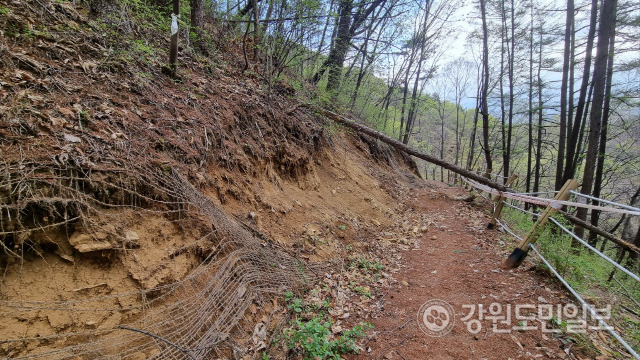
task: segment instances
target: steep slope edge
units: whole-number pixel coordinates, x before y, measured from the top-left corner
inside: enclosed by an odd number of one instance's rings
[[[0,41],[0,96],[3,100],[0,109],[0,239],[3,276],[0,294],[0,356],[56,359],[123,358],[205,358],[213,355],[228,356],[244,344],[257,322],[268,323],[270,334],[282,324],[277,299],[286,291],[301,291],[345,253],[344,245],[367,246],[357,242],[363,232],[394,225],[401,212],[393,198],[393,186],[385,191],[379,178],[415,180],[412,161],[370,139],[345,133],[313,116],[289,116],[282,110],[293,105],[288,89],[266,96],[256,75],[242,73],[232,54],[221,54],[216,69],[185,55],[180,82],[161,75],[158,61],[136,58],[138,42],[126,42],[116,47],[112,32],[104,31],[83,6],[66,2],[14,1],[4,11]],[[321,233],[323,242],[313,241]]]

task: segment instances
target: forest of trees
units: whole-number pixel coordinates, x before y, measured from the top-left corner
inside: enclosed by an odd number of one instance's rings
[[[575,178],[581,182],[580,192],[628,204],[638,200],[640,193],[640,2],[628,0],[538,2],[523,0],[481,0],[463,3],[440,0],[411,1],[407,0],[278,0],[215,1],[193,0],[183,3],[173,0],[174,13],[180,9],[191,13],[180,18],[180,24],[188,39],[205,53],[209,51],[203,43],[216,31],[243,43],[245,70],[257,73],[269,93],[277,82],[292,87],[309,100],[363,119],[371,126],[411,146],[467,168],[501,174],[505,178],[514,173],[519,176],[518,190],[535,193],[559,189],[568,179]],[[581,209],[575,215],[611,231],[620,228],[621,220]],[[442,169],[424,163],[425,175],[454,183]],[[97,13],[109,6],[110,0],[91,0],[92,8]],[[625,237],[634,237],[637,229]]]

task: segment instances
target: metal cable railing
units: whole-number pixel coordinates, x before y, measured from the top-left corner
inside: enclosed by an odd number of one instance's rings
[[[615,330],[612,326],[608,325],[604,319],[585,301],[544,257],[532,243],[527,244],[566,288],[589,312],[598,323],[604,327],[634,358],[640,360],[640,356]],[[566,233],[618,269],[636,281],[640,282],[640,277],[589,244],[585,241],[552,217],[548,217],[550,221]],[[636,215],[640,214],[640,209],[622,204],[586,195],[573,191],[568,191],[572,194],[602,203],[618,207],[619,209],[610,208],[606,210],[617,212],[623,212],[630,215]],[[515,201],[527,202],[541,205],[539,199],[529,195],[549,194],[558,192],[539,192],[523,194],[515,193],[509,193],[509,196],[502,192],[497,192],[503,198],[509,198]],[[524,239],[514,232],[505,222],[495,218],[496,223],[505,231],[522,242]],[[554,207],[561,203],[568,203],[593,209],[597,206],[576,203],[571,203],[567,201],[557,201],[549,199],[543,199],[551,202],[545,205]],[[540,214],[526,210],[510,203],[502,199],[503,204],[518,211],[538,217],[542,216]],[[474,188],[486,191],[491,194],[496,192],[492,189],[486,190],[484,186],[477,187],[478,183],[462,178],[465,182]],[[497,203],[493,205],[495,210]],[[603,210],[600,206],[597,210]]]
[[[574,233],[569,230],[556,220],[554,218],[550,218],[551,221],[560,228],[568,234],[573,238],[581,243],[586,247],[619,269],[632,278],[639,282],[640,282],[640,277],[637,275],[631,272],[627,269],[598,250],[596,249]]]
[[[584,240],[568,229],[555,219],[553,218],[548,219],[573,238],[598,255],[635,280],[640,282],[640,277],[627,269],[598,250],[586,242]],[[514,209],[536,216],[540,216],[541,215],[518,207],[514,205],[504,202],[504,204]]]
[[[576,191],[570,190],[569,192],[572,194],[577,195],[575,196],[586,198],[591,200],[616,206],[633,211],[638,212],[640,212],[640,208],[638,208],[631,206],[599,198],[584,194],[581,193]]]
[[[640,359],[640,355],[616,332],[614,328],[607,324],[605,321],[566,281],[537,249],[533,244],[529,244],[529,246],[559,280],[586,309],[588,309],[592,316],[597,319],[600,325],[604,325],[605,329],[632,355],[636,359]]]

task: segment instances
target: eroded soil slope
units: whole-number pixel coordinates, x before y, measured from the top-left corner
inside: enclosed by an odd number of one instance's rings
[[[287,115],[294,89],[284,83],[277,83],[269,97],[255,71],[244,72],[232,42],[225,53],[213,54],[215,67],[196,59],[192,48],[183,49],[178,82],[162,74],[163,56],[140,51],[140,32],[120,33],[107,32],[82,3],[38,1],[15,1],[7,4],[0,22],[4,30],[0,36],[0,155],[0,230],[2,278],[0,293],[0,356],[14,357],[31,356],[50,359],[112,357],[137,359],[186,356],[178,345],[190,350],[193,356],[238,358],[258,356],[260,348],[250,338],[257,325],[275,335],[285,320],[279,300],[286,291],[301,292],[348,253],[366,249],[368,235],[401,223],[402,210],[393,187],[381,186],[384,178],[400,183],[417,179],[413,162],[368,138],[351,134],[312,114]]]

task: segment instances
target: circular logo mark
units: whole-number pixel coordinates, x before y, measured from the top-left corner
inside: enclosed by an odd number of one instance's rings
[[[441,337],[449,333],[453,329],[455,318],[455,314],[452,306],[444,300],[438,299],[431,299],[423,304],[420,308],[417,315],[417,321],[420,329],[427,335],[435,337]]]

